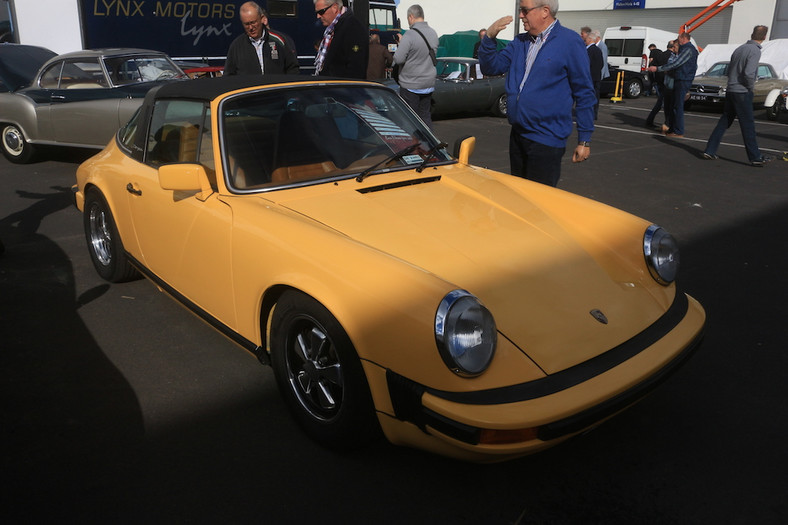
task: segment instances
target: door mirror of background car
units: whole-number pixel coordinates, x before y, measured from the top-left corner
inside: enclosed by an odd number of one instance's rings
[[[475,148],[476,138],[472,136],[464,136],[466,137],[461,137],[456,140],[454,146],[454,155],[461,164],[469,164],[470,158]]]
[[[159,182],[162,189],[176,191],[187,191],[200,192],[196,197],[200,200],[205,200],[213,191],[205,167],[199,164],[187,163],[177,163],[164,165],[158,168]]]

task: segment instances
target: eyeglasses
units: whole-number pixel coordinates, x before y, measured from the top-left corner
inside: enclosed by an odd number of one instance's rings
[[[332,4],[322,9],[316,11],[316,15],[319,16],[323,16],[325,13],[327,11],[336,4]]]
[[[525,7],[521,7],[520,6],[519,11],[523,16],[527,16],[528,13],[533,10],[539,8],[544,7],[546,6],[541,5],[537,5],[539,6],[529,7],[531,8]]]

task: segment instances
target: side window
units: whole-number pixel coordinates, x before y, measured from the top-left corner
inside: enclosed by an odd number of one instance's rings
[[[138,108],[137,110],[125,126],[120,129],[119,139],[122,146],[129,151],[133,151],[135,148],[134,146],[140,125],[141,115],[141,108]]]
[[[84,61],[66,62],[63,67],[59,85],[60,89],[95,89],[108,87],[102,68],[97,60],[86,60]]]
[[[773,78],[773,76],[769,67],[770,66],[764,65],[759,65],[757,75],[757,79],[768,79]]]
[[[627,39],[624,41],[623,56],[632,57],[638,57],[642,56],[644,47],[644,39]]]
[[[604,40],[608,48],[608,55],[612,57],[615,56],[622,56],[624,39],[611,39]]]
[[[57,63],[50,65],[42,74],[39,83],[39,87],[46,89],[57,89],[59,84],[60,77],[60,73],[63,63],[58,61]]]
[[[159,100],[154,107],[147,142],[147,151],[145,162],[154,167],[169,163],[200,162],[211,162],[209,168],[213,169],[212,157],[208,160],[205,153],[200,144],[200,139],[210,135],[205,130],[204,122],[210,127],[210,120],[206,121],[207,110],[202,102],[178,100]],[[211,147],[206,143],[205,148]]]

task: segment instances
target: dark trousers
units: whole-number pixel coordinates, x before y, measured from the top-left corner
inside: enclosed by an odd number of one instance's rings
[[[559,148],[547,146],[522,137],[513,126],[510,136],[509,154],[510,158],[511,174],[517,176],[554,187],[557,186],[560,177],[561,161],[566,149],[565,147]]]
[[[431,130],[433,128],[431,116],[431,93],[423,94],[415,93],[406,89],[400,86],[399,95],[405,101],[422,120]]]
[[[662,85],[662,93],[664,105],[665,117],[665,124],[669,129],[672,128],[674,119],[674,101],[675,97],[673,88],[668,88]]]
[[[669,132],[679,135],[683,135],[685,131],[684,124],[684,107],[685,97],[689,91],[693,80],[680,80],[676,79],[674,86],[674,101],[673,106],[674,110],[673,121]]]
[[[654,121],[656,117],[659,113],[663,106],[664,95],[663,94],[664,87],[657,83],[652,84],[652,85],[656,93],[657,99],[652,109],[647,118],[646,125],[650,127],[654,125]]]
[[[755,128],[753,106],[753,92],[741,93],[727,92],[723,112],[707,143],[705,152],[711,155],[716,155],[718,148],[725,133],[730,127],[738,116],[740,127],[747,155],[750,162],[758,161],[762,156],[757,143]]]

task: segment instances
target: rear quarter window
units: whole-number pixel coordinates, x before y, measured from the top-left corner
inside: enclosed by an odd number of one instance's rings
[[[624,41],[623,52],[623,56],[640,56],[643,54],[644,44],[644,39],[627,39]]]

